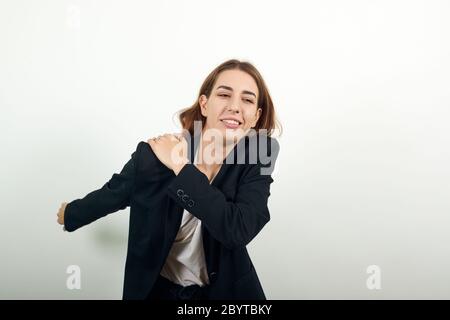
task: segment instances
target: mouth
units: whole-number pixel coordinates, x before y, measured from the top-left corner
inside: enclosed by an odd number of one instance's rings
[[[239,127],[242,123],[240,121],[228,119],[222,119],[221,121],[225,126],[226,127],[231,129],[235,129]]]

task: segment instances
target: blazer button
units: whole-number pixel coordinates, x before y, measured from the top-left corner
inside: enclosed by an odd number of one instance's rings
[[[217,273],[216,272],[211,272],[209,275],[209,279],[211,284],[212,283],[216,281],[217,277]]]
[[[181,197],[183,202],[186,202],[189,197],[189,196],[185,194],[186,195],[184,195]]]
[[[184,190],[180,189],[178,189],[177,192],[177,196],[182,197],[180,196],[184,195]]]
[[[188,200],[190,201],[186,204],[190,207],[193,207],[195,203],[194,200],[190,199],[192,200]]]

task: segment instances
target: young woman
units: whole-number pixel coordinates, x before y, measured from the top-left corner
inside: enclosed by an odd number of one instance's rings
[[[123,294],[123,299],[163,299],[180,300],[211,299],[267,299],[245,246],[254,238],[269,220],[268,200],[270,193],[271,176],[279,150],[278,143],[271,135],[278,126],[272,101],[263,79],[253,64],[232,59],[223,63],[213,70],[204,81],[195,104],[179,113],[179,117],[183,130],[183,134],[166,134],[138,144],[130,159],[119,174],[115,173],[103,187],[69,203],[63,203],[58,213],[58,223],[63,224],[65,230],[71,232],[108,214],[130,206],[129,234]]]

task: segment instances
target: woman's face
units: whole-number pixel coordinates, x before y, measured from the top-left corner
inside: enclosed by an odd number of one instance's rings
[[[247,132],[251,128],[255,126],[263,110],[257,106],[259,95],[257,85],[253,78],[248,74],[240,70],[225,70],[219,74],[209,98],[204,95],[200,96],[199,101],[202,115],[206,118],[206,123],[203,131],[210,129],[215,129],[219,131],[225,139],[223,143],[233,142],[235,137],[239,138]]]

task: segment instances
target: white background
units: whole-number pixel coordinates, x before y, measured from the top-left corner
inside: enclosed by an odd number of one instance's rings
[[[230,57],[250,61],[259,69],[267,83],[285,132],[279,139],[281,148],[269,200],[272,219],[248,247],[268,299],[450,299],[449,137],[450,99],[450,2],[444,1],[241,1],[25,1],[0,1],[0,198],[0,299],[121,299],[128,227],[128,209],[111,215],[73,233],[64,233],[56,222],[56,214],[61,202],[79,198],[103,185],[127,161],[140,140],[179,129],[174,113],[194,103],[202,81],[212,69]],[[66,268],[73,263],[81,268],[81,290],[66,289]],[[366,285],[368,265],[381,267],[381,290],[369,290]]]

